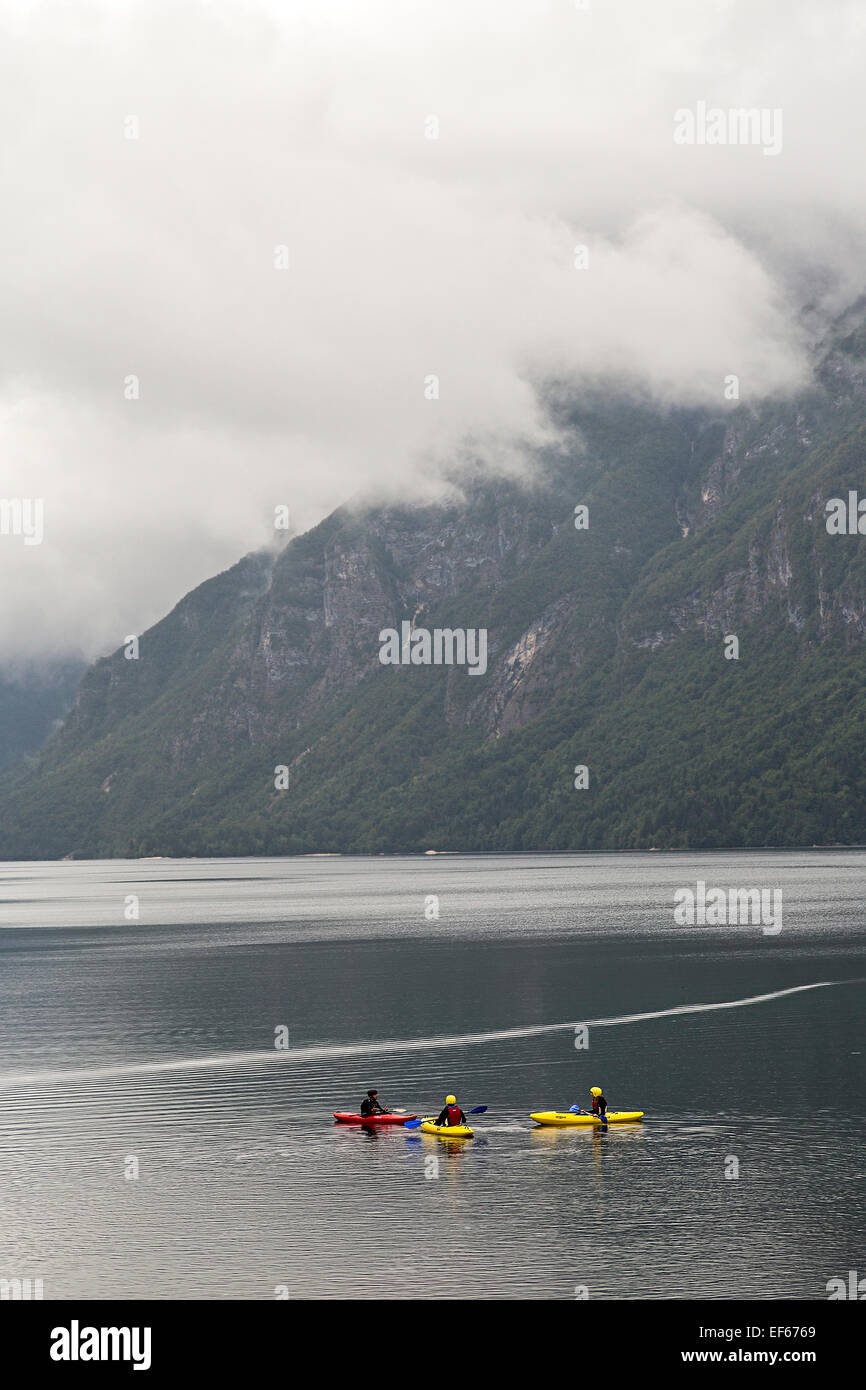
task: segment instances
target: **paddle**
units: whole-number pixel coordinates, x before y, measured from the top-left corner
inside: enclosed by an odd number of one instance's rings
[[[408,1121],[404,1124],[404,1128],[411,1130],[419,1128],[424,1121],[418,1119],[413,1121]],[[488,1108],[486,1105],[475,1107],[468,1112],[469,1115],[481,1114],[486,1112]]]
[[[569,1108],[569,1113],[592,1115],[594,1113],[585,1111],[578,1103]],[[602,1127],[607,1128],[608,1122],[606,1113],[594,1117],[599,1119]]]

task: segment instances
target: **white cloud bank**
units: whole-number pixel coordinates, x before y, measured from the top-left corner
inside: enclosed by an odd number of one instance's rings
[[[37,547],[0,535],[0,655],[110,649],[163,614],[191,586],[268,539],[273,506],[284,501],[302,530],[353,493],[383,486],[411,492],[470,437],[491,460],[533,449],[552,433],[533,384],[550,377],[580,384],[608,376],[669,401],[720,401],[725,374],[739,375],[743,400],[793,389],[807,377],[807,347],[797,315],[806,298],[835,309],[863,291],[866,194],[862,178],[864,8],[842,0],[793,7],[785,0],[690,3],[598,0],[588,9],[570,0],[307,0],[303,3],[70,2],[5,5],[0,13],[0,117],[4,202],[0,244],[0,497],[44,497],[45,541]],[[676,146],[674,112],[698,104],[782,110],[782,153],[766,158],[759,146]],[[124,378],[139,377],[140,400],[124,399]],[[439,400],[425,399],[425,377],[439,377]],[[289,269],[274,268],[274,248],[288,246]],[[577,245],[588,247],[588,268],[574,268]],[[139,122],[138,139],[124,138],[127,117]]]

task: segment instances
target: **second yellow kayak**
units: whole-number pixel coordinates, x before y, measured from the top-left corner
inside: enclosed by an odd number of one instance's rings
[[[432,1117],[423,1120],[420,1127],[423,1132],[431,1134],[447,1139],[474,1138],[474,1130],[467,1126],[440,1126],[434,1123]]]
[[[549,1111],[532,1113],[530,1117],[540,1125],[558,1127],[581,1126],[596,1126],[601,1127],[602,1123],[600,1118],[591,1114],[580,1115],[572,1112],[555,1112]],[[638,1122],[642,1120],[645,1112],[607,1111],[606,1118],[608,1123]]]

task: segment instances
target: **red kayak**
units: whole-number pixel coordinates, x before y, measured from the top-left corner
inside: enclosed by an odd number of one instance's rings
[[[334,1112],[334,1118],[337,1123],[362,1125],[379,1124],[403,1124],[407,1121],[416,1119],[417,1115],[411,1114],[402,1115],[390,1114],[376,1114],[366,1117],[358,1114]]]

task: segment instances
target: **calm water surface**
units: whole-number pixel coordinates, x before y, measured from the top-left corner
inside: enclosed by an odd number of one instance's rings
[[[866,854],[813,852],[692,855],[427,857],[9,864],[0,866],[0,1278],[43,1278],[46,1297],[271,1298],[281,1285],[292,1298],[573,1298],[579,1285],[595,1298],[826,1298],[826,1280],[866,1266],[866,1152],[864,1148],[864,917]],[[782,888],[785,915],[778,937],[755,928],[676,927],[673,893],[701,879],[710,886]],[[354,1109],[372,1084],[390,1104],[429,1114],[454,1089],[465,1108],[487,1103],[473,1142],[450,1144],[399,1129],[368,1132],[333,1126],[332,1110]],[[614,1107],[644,1109],[645,1124],[602,1132],[536,1129],[530,1110],[566,1108],[598,1082]],[[575,1023],[590,1022],[588,1051],[575,1049]],[[273,1046],[277,1029],[288,1029],[288,1051]],[[669,1012],[717,1002],[731,1007]]]

